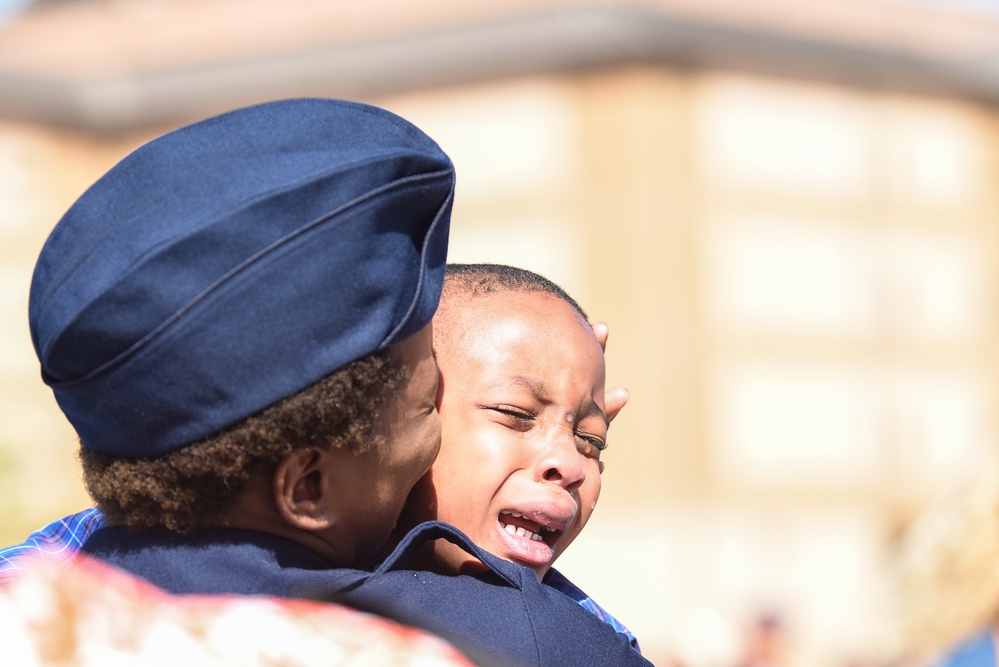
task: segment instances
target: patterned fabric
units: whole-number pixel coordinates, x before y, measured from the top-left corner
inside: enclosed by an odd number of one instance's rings
[[[32,568],[39,558],[47,562],[66,562],[78,553],[86,537],[104,525],[104,517],[98,509],[92,508],[56,521],[32,533],[23,543],[0,550],[0,588],[21,573]],[[640,648],[637,638],[619,621],[553,567],[545,577],[544,583],[564,594],[618,632],[627,636],[633,648],[640,653]]]
[[[631,631],[584,592],[576,586],[558,571],[552,568],[544,578],[544,583],[568,596],[605,623],[609,625],[618,632],[627,636],[633,648],[640,653],[640,647],[637,639]]]
[[[97,508],[91,508],[58,520],[32,533],[23,543],[9,547],[0,550],[0,586],[7,584],[16,576],[31,569],[40,560],[52,563],[64,563],[73,558],[79,551],[87,536],[103,526],[105,522],[102,514]]]
[[[3,639],[3,664],[25,667],[105,667],[109,665],[162,666],[184,664],[211,667],[244,667],[338,665],[354,667],[472,667],[472,663],[444,640],[419,630],[335,604],[257,596],[173,596],[123,572],[81,555],[69,568],[43,559],[0,591],[0,626]]]

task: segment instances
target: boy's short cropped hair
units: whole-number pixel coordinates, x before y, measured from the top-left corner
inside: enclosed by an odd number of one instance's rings
[[[570,306],[585,320],[589,319],[579,304],[562,288],[547,278],[531,271],[507,265],[483,263],[449,263],[446,268],[444,290],[443,288],[441,308],[447,308],[451,298],[462,295],[474,297],[504,291],[524,293],[537,292],[548,294],[560,299]]]

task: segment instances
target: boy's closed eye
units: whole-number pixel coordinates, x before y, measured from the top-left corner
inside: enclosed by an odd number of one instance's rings
[[[509,428],[521,432],[527,431],[536,424],[536,415],[529,410],[505,404],[490,406],[478,406],[484,409],[489,410],[499,415],[501,423]],[[600,453],[606,449],[607,444],[603,439],[596,435],[577,430],[574,434],[580,454],[587,457],[599,459]]]
[[[599,459],[600,453],[606,449],[606,442],[597,437],[583,433],[576,433],[576,437],[580,444],[578,447],[580,453],[587,457]]]
[[[536,415],[525,409],[503,404],[505,405],[479,406],[498,415],[499,421],[505,425],[517,431],[527,431],[533,426],[536,420]]]

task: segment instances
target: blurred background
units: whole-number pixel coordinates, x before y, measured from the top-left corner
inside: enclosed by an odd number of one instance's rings
[[[564,286],[594,318],[611,323],[608,382],[629,387],[632,401],[612,428],[599,510],[559,567],[636,632],[653,663],[691,667],[900,665],[908,653],[902,620],[924,602],[935,650],[976,627],[995,607],[935,624],[932,592],[900,609],[898,590],[905,561],[927,556],[942,533],[912,528],[948,503],[994,469],[999,410],[999,2],[962,0],[422,0],[0,0],[0,544],[12,544],[56,517],[90,506],[79,479],[75,437],[40,378],[27,327],[27,294],[36,254],[59,216],[90,183],[142,141],[202,116],[273,98],[316,95],[360,99],[391,109],[425,129],[453,157],[458,176],[450,260],[506,262],[540,272]]]

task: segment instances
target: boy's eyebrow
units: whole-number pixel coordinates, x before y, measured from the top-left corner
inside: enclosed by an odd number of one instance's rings
[[[584,410],[585,416],[596,415],[600,417],[604,422],[606,424],[608,424],[607,416],[605,412],[596,402],[591,399]]]
[[[597,416],[601,418],[605,425],[609,425],[605,411],[591,398],[586,404],[579,416],[579,418],[583,418],[591,416]]]
[[[502,378],[491,383],[490,386],[497,389],[507,388],[512,386],[523,388],[529,391],[535,399],[544,402],[548,401],[545,389],[544,383],[535,379],[519,375],[515,375]]]
[[[517,375],[508,378],[508,382],[505,384],[519,385],[524,387],[530,391],[534,395],[538,398],[543,399],[545,398],[545,387],[543,382],[523,376]]]

